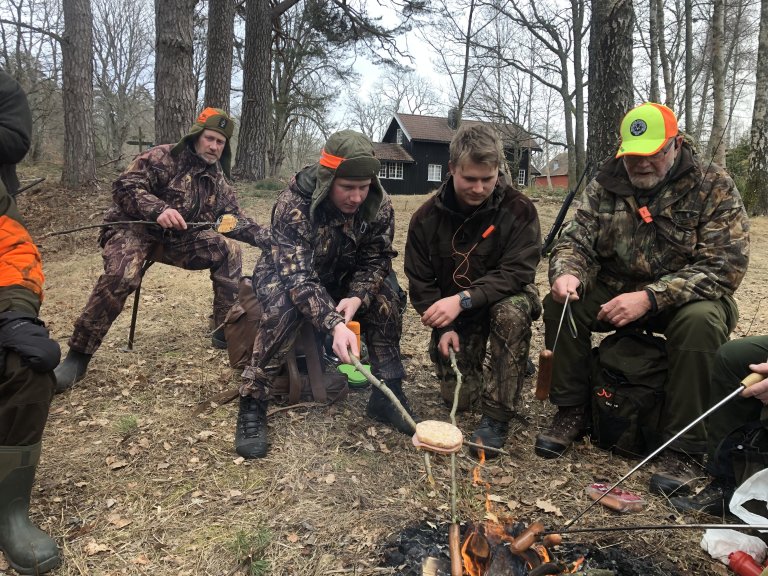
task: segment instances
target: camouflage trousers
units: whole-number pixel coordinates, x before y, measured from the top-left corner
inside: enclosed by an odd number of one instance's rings
[[[250,363],[244,370],[240,391],[241,396],[266,397],[270,384],[279,372],[287,353],[293,345],[305,317],[293,303],[279,281],[255,288],[264,311],[257,331]],[[372,373],[382,380],[400,379],[405,377],[400,351],[400,340],[402,332],[402,312],[405,305],[398,286],[387,278],[367,308],[360,307],[354,319],[361,324],[361,335],[367,344]],[[346,293],[330,290],[331,296],[337,301],[344,297]]]
[[[141,271],[144,261],[148,259],[189,270],[209,270],[213,286],[213,315],[214,327],[221,324],[236,298],[241,270],[241,251],[236,242],[208,229],[169,233],[161,235],[138,234],[129,229],[115,228],[102,240],[103,250],[104,272],[99,278],[82,313],[75,323],[73,333],[69,341],[70,348],[83,353],[92,354],[98,349],[112,324],[123,309],[126,300],[137,288],[141,281]]]
[[[471,322],[459,323],[457,330],[460,350],[456,355],[458,367],[463,377],[459,400],[459,410],[472,409],[497,420],[508,421],[516,411],[522,394],[530,343],[532,322],[540,316],[542,310],[536,287],[528,284],[521,293],[506,298],[489,307],[487,315],[479,316],[473,315]],[[456,379],[448,358],[444,358],[438,351],[439,334],[433,330],[429,351],[441,384],[441,394],[447,405],[453,406]]]
[[[43,373],[34,371],[22,361],[21,356],[7,349],[4,354],[4,365],[0,373],[0,446],[24,446],[36,444],[41,441],[55,387],[55,378],[52,371]]]

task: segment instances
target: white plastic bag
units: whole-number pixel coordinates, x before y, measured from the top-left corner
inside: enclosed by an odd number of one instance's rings
[[[748,553],[759,562],[762,562],[768,550],[768,546],[759,538],[745,534],[741,532],[729,529],[708,529],[705,532],[700,544],[702,549],[708,553],[717,560],[727,565],[729,554],[735,551],[743,551]]]
[[[768,525],[768,469],[765,469],[753,475],[737,488],[731,499],[729,507],[731,512],[746,523],[756,525]],[[765,504],[763,515],[757,514],[746,510],[742,505],[751,500],[756,500],[761,501]],[[763,510],[762,506],[759,510]]]

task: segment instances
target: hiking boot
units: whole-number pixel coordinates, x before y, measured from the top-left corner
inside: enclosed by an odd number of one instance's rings
[[[666,448],[656,460],[656,471],[650,479],[649,488],[650,492],[667,496],[688,496],[691,491],[690,484],[700,476],[702,471],[702,458],[677,452]]]
[[[56,381],[55,394],[61,393],[71,388],[74,384],[82,379],[85,375],[92,355],[83,353],[70,349],[64,361],[57,366],[54,371]]]
[[[412,435],[415,431],[412,425],[408,422],[397,408],[378,387],[374,387],[367,403],[366,413],[368,417],[383,423],[389,424],[394,428],[403,434]],[[382,382],[391,390],[414,421],[418,421],[414,414],[402,389],[402,380],[400,379]]]
[[[525,373],[525,377],[529,377],[533,376],[536,372],[536,367],[530,356],[527,359]]]
[[[675,508],[680,511],[685,511],[700,512],[714,516],[723,517],[729,510],[728,505],[736,487],[715,479],[697,494],[688,497],[682,496],[671,497],[670,501]]]
[[[576,406],[560,406],[552,421],[550,428],[545,432],[538,435],[535,444],[535,453],[542,458],[551,459],[557,458],[563,455],[570,445],[584,434],[586,423],[586,414],[584,405]]]
[[[236,427],[235,447],[237,454],[247,459],[263,458],[267,453],[268,448],[267,427],[267,414],[268,400],[256,399],[251,396],[241,396]]]
[[[479,425],[473,434],[471,440],[474,443],[479,444],[491,448],[502,449],[506,441],[509,428],[508,422],[497,420],[487,415],[483,415]],[[498,452],[490,451],[485,451],[485,458],[490,459],[498,456]],[[474,457],[479,457],[480,448],[470,447],[470,450]]]
[[[224,330],[221,326],[213,332],[211,336],[211,344],[213,348],[220,349],[224,350],[227,349],[227,343],[225,334]]]

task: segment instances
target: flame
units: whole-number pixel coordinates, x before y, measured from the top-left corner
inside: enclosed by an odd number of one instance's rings
[[[482,576],[485,572],[488,566],[488,559],[490,551],[489,544],[484,535],[482,535],[476,526],[466,537],[461,550],[463,565],[469,576]]]
[[[579,569],[585,560],[584,556],[580,557],[580,558],[573,562],[572,567],[569,571],[568,573],[576,573]]]

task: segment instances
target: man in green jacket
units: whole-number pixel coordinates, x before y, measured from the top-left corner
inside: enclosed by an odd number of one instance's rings
[[[749,245],[747,216],[735,183],[721,167],[703,162],[679,132],[675,114],[663,105],[648,102],[629,111],[620,125],[621,143],[615,159],[608,160],[585,189],[577,212],[552,252],[549,269],[551,292],[544,300],[545,344],[552,350],[565,301],[571,306],[578,333],[575,339],[561,333],[555,352],[550,400],[558,409],[550,428],[536,438],[536,454],[549,459],[560,456],[585,429],[590,392],[588,377],[592,331],[604,332],[632,324],[663,333],[667,340],[669,367],[662,418],[662,441],[671,437],[705,411],[712,363],[716,352],[736,324],[738,312],[732,296],[747,270]],[[663,452],[651,481],[651,491],[667,493],[687,491],[693,460],[700,460],[706,449],[706,430],[703,423],[691,429]]]
[[[500,137],[492,127],[485,125],[462,125],[454,136],[449,149],[450,176],[437,192],[414,213],[410,223],[405,253],[405,268],[412,302],[424,325],[432,328],[430,353],[441,381],[441,393],[448,406],[453,404],[455,380],[449,361],[449,348],[456,352],[458,365],[464,377],[459,408],[477,408],[482,414],[481,422],[473,436],[474,441],[493,448],[502,448],[508,433],[508,423],[518,406],[525,377],[532,321],[540,316],[541,308],[534,280],[541,249],[540,229],[537,212],[532,202],[518,190],[505,183],[499,171],[505,161]],[[490,351],[490,370],[485,378],[484,365],[488,343]]]

